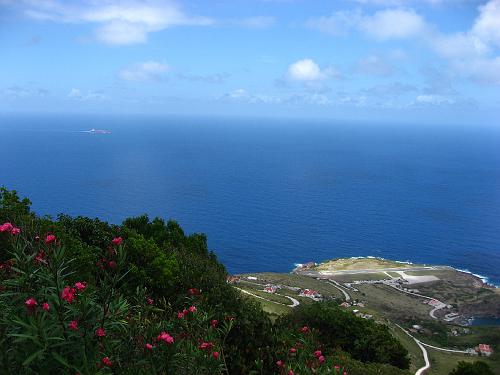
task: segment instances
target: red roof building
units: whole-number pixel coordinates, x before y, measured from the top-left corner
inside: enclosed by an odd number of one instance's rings
[[[490,356],[493,352],[492,347],[491,349],[490,345],[484,344],[479,344],[476,348],[476,350],[479,354],[487,356]]]

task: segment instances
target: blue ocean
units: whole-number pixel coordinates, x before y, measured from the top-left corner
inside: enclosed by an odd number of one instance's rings
[[[99,116],[77,115],[5,115],[0,115],[0,184],[31,198],[36,213],[55,216],[59,213],[90,216],[117,223],[129,216],[144,214],[176,219],[187,232],[207,233],[209,245],[232,273],[263,271],[289,272],[296,263],[354,256],[376,256],[404,261],[449,265],[485,276],[493,283],[500,284],[500,127],[468,126],[355,123],[336,121],[283,120],[211,117]],[[92,128],[110,130],[112,134],[94,134],[83,132]]]

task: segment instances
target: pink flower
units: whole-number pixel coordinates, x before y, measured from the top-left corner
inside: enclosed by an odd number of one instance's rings
[[[113,237],[112,244],[116,246],[122,245],[121,244],[123,241],[122,237],[115,237],[114,239]]]
[[[46,302],[42,304],[42,309],[47,312],[50,310],[50,307],[48,303]]]
[[[190,312],[186,309],[183,309],[182,313],[184,314],[182,315],[186,315]]]
[[[291,354],[292,352],[292,354],[297,352],[297,349],[292,347],[289,351]]]
[[[340,366],[339,365],[335,365],[334,367],[336,370],[340,370]]]
[[[34,259],[36,263],[46,263],[46,255],[44,251],[39,251]]]
[[[25,306],[26,306],[28,310],[33,311],[36,307],[38,304],[36,300],[32,297],[25,301]]]
[[[323,353],[319,350],[317,350],[314,352],[314,356],[317,358],[319,358],[322,354]]]
[[[282,367],[284,365],[283,361],[279,360],[276,362],[276,364],[278,367]]]
[[[179,312],[177,315],[178,319],[183,319],[184,315],[182,312]]]
[[[78,291],[83,291],[86,287],[86,282],[76,282],[74,286]]]
[[[39,241],[40,240],[40,236],[36,235],[34,239],[36,240],[34,241]]]
[[[13,229],[12,227],[11,234],[15,236],[16,235],[17,235],[21,232],[20,228],[14,227]]]
[[[56,236],[52,234],[50,234],[46,236],[45,240],[45,244],[48,245],[54,243],[56,240]]]
[[[77,320],[73,320],[68,324],[68,328],[74,331],[77,331],[78,329],[78,322]]]
[[[189,309],[189,310],[191,313],[195,313],[197,310],[198,309],[194,306],[190,306]]]
[[[199,349],[203,350],[207,350],[207,351],[212,349],[214,346],[215,345],[211,342],[203,342],[199,345]]]
[[[318,357],[319,364],[320,363],[324,363],[325,361],[325,357],[322,355]]]
[[[103,357],[101,361],[104,366],[111,367],[112,365],[112,361],[108,358],[110,357]]]
[[[304,326],[298,330],[302,333],[309,333],[310,331],[309,327],[308,326]]]
[[[346,371],[345,372],[344,370],[343,375],[348,375]]]
[[[166,332],[165,333],[164,331],[160,333],[157,338],[158,341],[162,341],[166,343],[167,344],[173,344],[174,342],[174,338]]]
[[[117,264],[114,260],[110,260],[108,264],[110,268],[114,270],[115,269],[117,268]]]
[[[150,298],[147,298],[146,301],[148,305],[152,305],[154,304],[154,300]]]
[[[9,232],[14,228],[12,224],[9,222],[3,223],[5,224],[0,225],[0,232]]]
[[[153,349],[153,345],[149,343],[146,343],[145,345],[145,349],[148,349],[146,350],[152,351]]]
[[[219,352],[216,351],[212,353],[213,358],[217,360],[219,359]]]
[[[95,336],[98,337],[104,337],[106,336],[106,332],[104,328],[100,327],[95,330]]]
[[[192,288],[188,289],[188,294],[192,296],[197,295],[201,294],[199,293],[201,292],[197,289],[195,288]]]
[[[61,298],[67,302],[70,303],[74,302],[76,290],[75,289],[68,286],[66,286],[61,293]]]
[[[214,319],[215,320],[212,320],[210,324],[211,324],[212,328],[216,328],[218,324],[218,321]]]
[[[294,375],[294,374],[293,370],[289,370],[288,375]]]

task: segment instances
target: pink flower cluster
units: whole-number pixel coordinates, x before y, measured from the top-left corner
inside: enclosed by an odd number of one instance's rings
[[[178,320],[179,319],[181,319],[188,315],[190,313],[195,313],[197,310],[196,306],[190,306],[189,309],[185,309],[182,311],[177,313]]]
[[[77,320],[73,320],[68,324],[68,328],[74,331],[77,331],[78,329],[78,322]]]
[[[121,245],[123,241],[122,237],[117,237],[112,239],[112,244],[116,246],[117,246]]]
[[[162,331],[157,337],[157,341],[162,341],[165,343],[170,345],[174,343],[175,340],[174,339],[170,334],[164,331]]]
[[[69,303],[73,303],[76,297],[78,292],[82,292],[85,290],[86,286],[86,282],[79,282],[75,283],[74,287],[67,286],[62,290],[61,294],[61,298],[65,301]]]
[[[318,359],[319,363],[321,364],[325,362],[325,357],[323,356],[321,351],[319,350],[318,350],[314,352],[314,356]]]
[[[9,233],[14,236],[18,235],[21,231],[20,228],[15,227],[9,222],[3,223],[5,224],[0,225],[0,233],[4,232]]]
[[[56,242],[57,239],[55,235],[51,234],[47,234],[45,238],[45,241],[44,241],[46,245],[49,245]]]
[[[95,335],[96,337],[100,337],[101,338],[106,336],[106,332],[104,328],[100,327],[95,330]]]
[[[25,301],[25,305],[27,309],[30,313],[34,312],[38,305],[38,303],[34,297],[30,297]],[[44,302],[41,306],[44,311],[48,312],[50,309],[50,305],[46,302]]]
[[[101,361],[103,365],[103,366],[110,367],[112,366],[112,361],[108,358],[110,357],[104,357],[104,359],[103,357]]]

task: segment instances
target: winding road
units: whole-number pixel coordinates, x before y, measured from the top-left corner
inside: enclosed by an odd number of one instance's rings
[[[327,280],[334,286],[334,287],[342,292],[344,296],[346,302],[349,302],[351,299],[350,295],[342,288],[341,288],[339,283],[337,281],[330,279]]]
[[[423,354],[425,365],[417,370],[414,375],[421,375],[431,367],[430,362],[428,357],[428,353],[427,351],[421,342],[413,336],[407,331],[399,325],[395,324],[398,327],[410,337],[414,340],[421,350]]]

